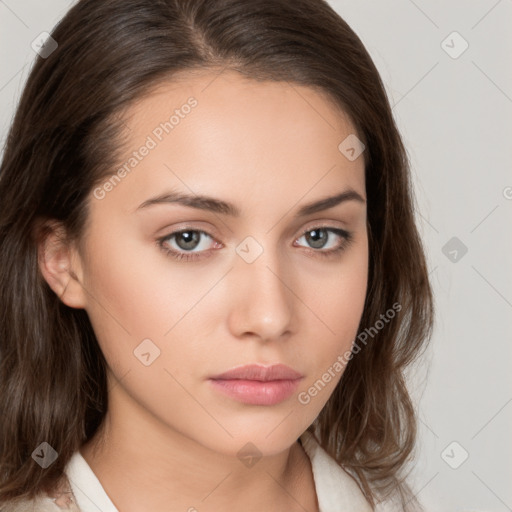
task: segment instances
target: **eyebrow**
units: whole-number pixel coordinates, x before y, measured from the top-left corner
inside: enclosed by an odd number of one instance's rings
[[[136,210],[137,211],[153,205],[175,203],[185,206],[235,217],[240,217],[241,213],[240,209],[235,205],[216,198],[202,195],[191,195],[184,193],[175,191],[162,194],[144,201]],[[358,193],[352,189],[347,189],[339,194],[321,199],[302,206],[298,211],[296,216],[301,217],[313,214],[333,207],[349,201],[356,201],[363,204],[366,203],[365,199]]]

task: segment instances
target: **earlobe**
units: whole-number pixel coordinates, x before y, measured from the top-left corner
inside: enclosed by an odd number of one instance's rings
[[[74,245],[67,241],[64,227],[59,223],[46,223],[38,242],[38,263],[41,273],[48,284],[65,305],[75,308],[85,308],[86,304],[84,290],[82,284],[82,274],[81,261]]]

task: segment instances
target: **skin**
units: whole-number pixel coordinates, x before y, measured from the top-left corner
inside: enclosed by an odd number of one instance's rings
[[[318,510],[311,464],[297,440],[318,415],[340,379],[342,370],[305,406],[298,401],[298,393],[306,391],[352,346],[363,310],[367,286],[368,248],[365,202],[349,201],[299,219],[294,215],[302,205],[352,189],[366,200],[363,156],[351,162],[337,149],[341,141],[356,132],[346,116],[317,91],[294,84],[252,81],[232,71],[222,73],[194,72],[157,88],[124,112],[128,141],[122,163],[143,144],[155,128],[193,95],[199,103],[160,143],[102,199],[89,197],[90,219],[81,250],[72,243],[65,244],[52,235],[42,244],[41,272],[65,305],[86,309],[108,364],[109,410],[100,431],[80,450],[117,508],[123,512],[178,510],[202,511]],[[249,362],[269,365],[281,362],[304,374],[298,390],[288,399],[273,406],[245,405],[214,390],[207,378]],[[141,203],[170,189],[212,196],[234,204],[242,211],[239,218],[171,203],[136,209]],[[200,257],[195,261],[175,260],[159,247],[156,240],[184,228],[205,231],[193,252]],[[324,246],[315,245],[302,233],[323,226],[351,231],[354,240],[341,252],[324,258],[320,253],[344,244],[343,237],[326,230]],[[161,354],[147,367],[133,353],[145,338],[152,340]],[[234,250],[250,235],[264,251],[250,264]],[[236,454],[248,442],[255,444],[262,456],[253,467],[246,467]],[[184,242],[168,237],[166,246],[186,254]]]

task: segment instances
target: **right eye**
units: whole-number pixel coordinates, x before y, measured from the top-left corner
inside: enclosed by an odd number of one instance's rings
[[[178,230],[158,239],[158,245],[166,254],[178,260],[186,259],[186,261],[195,260],[202,256],[197,253],[209,252],[205,249],[192,252],[196,248],[201,246],[202,239],[206,237],[213,241],[213,237],[204,231],[195,229],[189,229],[188,228]],[[174,240],[174,245],[178,248],[172,248],[169,241]]]

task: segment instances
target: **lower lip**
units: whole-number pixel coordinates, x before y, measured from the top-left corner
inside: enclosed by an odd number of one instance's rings
[[[289,398],[296,390],[301,379],[287,380],[263,381],[231,379],[227,380],[210,380],[215,388],[226,395],[242,403],[254,405],[275,405]]]

